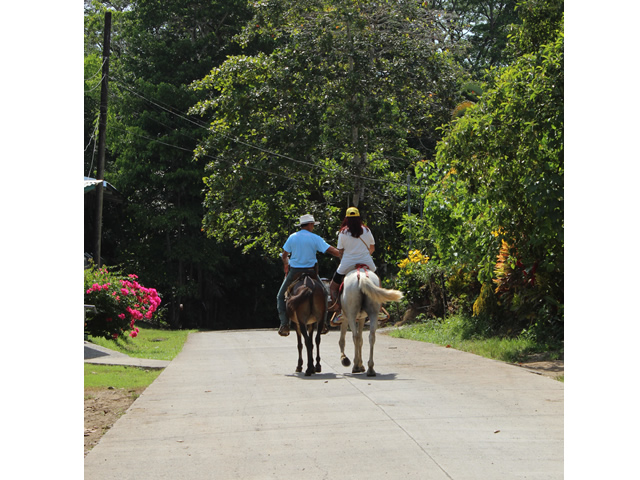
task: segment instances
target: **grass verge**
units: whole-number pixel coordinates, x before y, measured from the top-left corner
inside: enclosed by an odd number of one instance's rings
[[[172,360],[180,353],[189,333],[197,331],[195,330],[171,330],[159,329],[143,322],[137,322],[135,326],[139,328],[139,332],[136,338],[122,337],[115,339],[105,339],[101,337],[95,337],[89,336],[88,341],[95,344],[123,353],[136,358],[141,358],[163,360]]]
[[[432,343],[479,355],[485,357],[511,363],[516,363],[526,361],[528,356],[535,353],[544,353],[546,358],[550,360],[558,359],[563,352],[551,349],[548,345],[538,343],[534,340],[525,336],[513,338],[493,337],[480,334],[473,320],[462,316],[453,316],[442,320],[430,320],[426,322],[413,324],[400,329],[390,331],[389,335],[395,337],[415,340]]]
[[[159,329],[143,322],[135,324],[139,329],[138,337],[132,338],[126,338],[114,340],[109,340],[99,337],[88,337],[89,342],[138,358],[165,360],[169,361],[174,359],[182,349],[189,333],[196,330],[178,330],[178,331]],[[115,388],[128,389],[145,388],[153,382],[161,372],[161,369],[147,369],[134,367],[85,364],[84,381],[84,388]]]
[[[145,369],[136,367],[84,364],[84,385],[85,389],[98,388],[106,388],[129,389],[145,388],[151,384],[163,370],[159,369]]]

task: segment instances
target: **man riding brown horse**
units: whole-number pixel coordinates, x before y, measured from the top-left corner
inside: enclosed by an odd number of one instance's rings
[[[283,247],[282,255],[285,277],[277,296],[277,306],[280,320],[279,335],[288,336],[290,332],[290,323],[286,313],[285,294],[288,288],[295,279],[305,272],[312,274],[317,278],[317,261],[316,256],[317,252],[330,254],[340,259],[342,253],[319,236],[313,233],[314,226],[318,224],[312,215],[307,214],[300,217],[299,222],[300,230],[289,236]],[[326,312],[323,321],[323,326],[326,325]],[[319,281],[324,291],[324,285]]]

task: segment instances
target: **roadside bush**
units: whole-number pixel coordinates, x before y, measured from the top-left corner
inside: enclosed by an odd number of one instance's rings
[[[503,240],[495,268],[495,297],[505,314],[503,325],[509,335],[517,335],[525,331],[537,341],[563,341],[563,305],[561,280],[558,282],[558,271],[547,272],[538,270],[539,262],[534,262],[529,266],[524,264],[515,248]]]
[[[412,250],[407,257],[398,263],[399,271],[396,278],[396,288],[402,291],[408,308],[403,318],[403,322],[413,321],[417,315],[423,314],[429,317],[444,317],[446,301],[444,287],[444,271],[434,262],[429,262],[429,257],[423,254],[418,250]]]
[[[448,303],[448,311],[452,314],[463,314],[469,316],[472,314],[474,302],[480,292],[481,286],[477,279],[478,275],[476,271],[470,271],[465,267],[459,267],[452,274],[448,275],[445,284]]]
[[[85,334],[108,339],[115,339],[129,332],[130,337],[136,337],[139,330],[134,326],[137,320],[151,320],[161,301],[156,289],[143,287],[137,280],[137,276],[133,274],[125,275],[117,271],[110,271],[110,267],[98,268],[94,266],[84,270],[84,304],[95,306],[96,312],[87,312],[85,323]]]

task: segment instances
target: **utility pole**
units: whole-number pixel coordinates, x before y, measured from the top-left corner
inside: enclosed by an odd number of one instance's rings
[[[104,182],[106,139],[108,92],[109,59],[110,49],[111,27],[111,12],[107,11],[105,15],[103,58],[101,88],[101,96],[99,122],[98,149],[98,164],[96,178],[99,182],[96,186],[96,207],[94,245],[94,262],[99,268],[101,264],[102,213],[103,209],[104,190],[103,186]]]

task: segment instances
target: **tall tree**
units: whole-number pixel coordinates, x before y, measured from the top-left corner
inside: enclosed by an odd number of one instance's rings
[[[172,324],[211,325],[214,320],[220,327],[224,312],[220,310],[220,301],[228,291],[225,274],[230,268],[231,248],[207,239],[201,231],[204,162],[193,159],[193,151],[206,130],[197,120],[187,115],[188,108],[202,98],[188,86],[191,82],[203,76],[229,54],[229,40],[248,19],[244,1],[171,1],[134,0],[122,3],[122,12],[114,44],[118,68],[114,69],[110,79],[111,88],[108,145],[114,160],[106,176],[128,200],[121,212],[123,222],[117,260],[136,272],[164,295],[164,304],[169,306],[169,319]],[[236,303],[245,308],[251,287],[235,296]],[[106,2],[101,8],[113,8],[113,2]],[[92,30],[88,28],[87,43],[91,43]],[[258,283],[257,294],[263,295]]]
[[[381,231],[394,232],[398,203],[406,199],[405,178],[411,163],[432,151],[439,137],[436,128],[448,119],[457,99],[458,71],[451,57],[456,45],[448,43],[442,31],[434,26],[434,11],[412,2],[372,2],[344,0],[309,0],[254,4],[254,16],[238,39],[246,45],[259,39],[271,48],[260,54],[232,57],[195,85],[211,96],[193,109],[210,123],[210,133],[198,150],[199,157],[208,161],[205,227],[210,236],[232,239],[247,251],[255,247],[274,253],[280,249],[283,234],[291,230],[299,213],[314,213],[336,229],[341,211],[348,205],[356,205]]]

